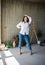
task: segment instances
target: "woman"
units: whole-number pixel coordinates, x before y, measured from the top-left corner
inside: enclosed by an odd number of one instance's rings
[[[26,15],[23,17],[23,19],[20,23],[15,26],[20,29],[21,29],[19,35],[19,47],[20,51],[19,49],[19,54],[23,54],[21,52],[22,42],[22,38],[24,38],[24,39],[28,45],[28,47],[30,51],[30,55],[32,55],[32,52],[31,45],[29,37],[29,25],[30,25],[32,20],[31,17],[30,17]]]

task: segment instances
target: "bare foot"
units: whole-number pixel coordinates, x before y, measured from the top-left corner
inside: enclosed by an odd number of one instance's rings
[[[17,54],[21,55],[22,53],[20,48],[18,52],[20,53]]]
[[[32,55],[32,51],[30,51],[30,55]]]
[[[23,53],[21,52],[17,53],[20,55]]]

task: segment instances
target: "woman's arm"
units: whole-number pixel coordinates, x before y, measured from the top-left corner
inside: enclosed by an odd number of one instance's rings
[[[29,16],[27,16],[29,19],[29,24],[31,24],[32,20],[33,19]]]
[[[19,30],[21,27],[21,22],[15,26],[18,28]]]

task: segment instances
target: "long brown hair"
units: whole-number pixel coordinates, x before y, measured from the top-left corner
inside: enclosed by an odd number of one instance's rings
[[[24,22],[24,18],[27,17],[27,22],[29,22],[29,18],[26,16],[24,16],[22,21]]]

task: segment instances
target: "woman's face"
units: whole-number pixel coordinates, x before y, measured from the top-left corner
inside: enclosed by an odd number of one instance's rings
[[[27,22],[27,17],[25,15],[24,20],[24,22]]]

